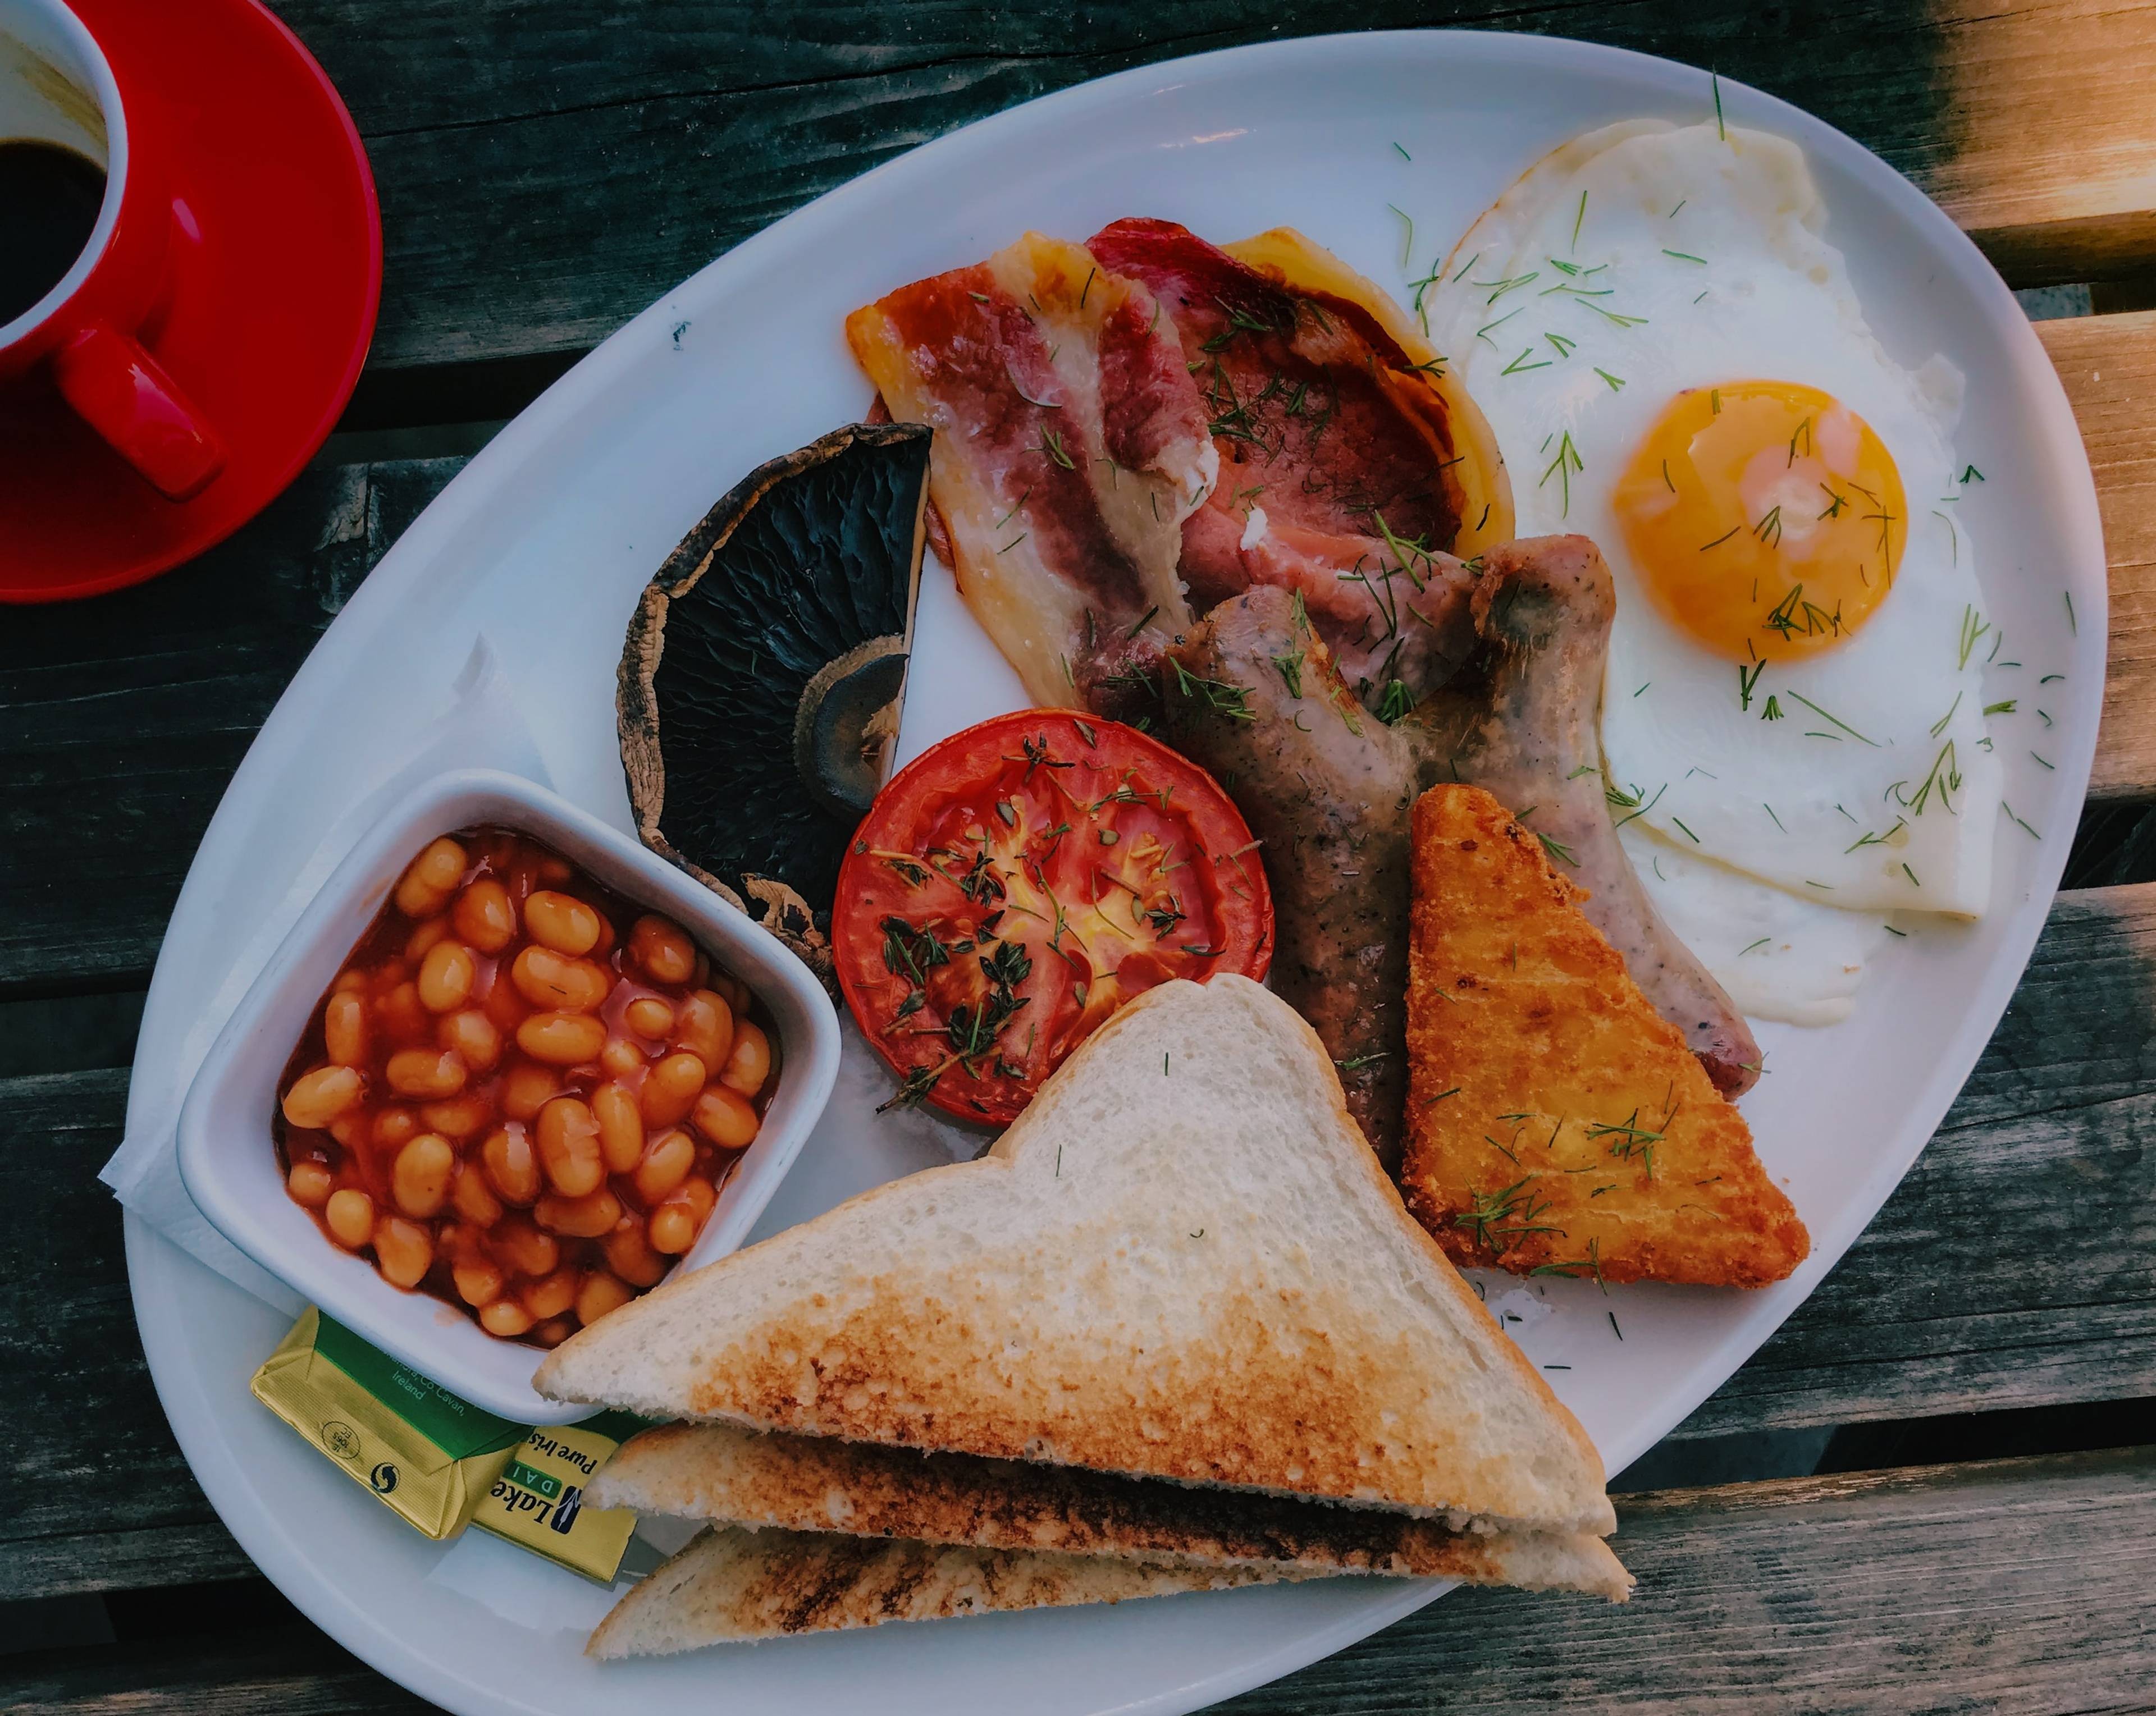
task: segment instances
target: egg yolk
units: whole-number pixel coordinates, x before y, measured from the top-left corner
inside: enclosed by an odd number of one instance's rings
[[[1832,648],[1857,631],[1890,591],[1906,539],[1904,493],[1893,458],[1869,425],[1823,391],[1779,381],[1745,381],[1677,393],[1645,436],[1616,485],[1611,499],[1633,565],[1658,608],[1676,626],[1706,648],[1737,662],[1799,658]]]

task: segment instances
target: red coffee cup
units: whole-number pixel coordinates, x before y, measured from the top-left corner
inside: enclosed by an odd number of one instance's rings
[[[0,143],[22,141],[70,148],[105,168],[105,194],[87,241],[70,267],[42,296],[0,328],[0,387],[16,386],[43,365],[69,407],[162,494],[173,501],[187,500],[208,488],[225,466],[225,447],[214,429],[136,337],[156,321],[168,295],[175,210],[156,161],[131,148],[128,116],[110,64],[90,33],[60,0],[0,0]]]

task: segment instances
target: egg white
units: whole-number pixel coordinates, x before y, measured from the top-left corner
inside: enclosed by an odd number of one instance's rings
[[[1758,131],[1643,120],[1613,125],[1564,145],[1527,174],[1463,238],[1424,303],[1435,335],[1494,427],[1512,476],[1520,535],[1575,530],[1594,539],[1611,566],[1619,600],[1603,701],[1602,737],[1609,778],[1661,840],[1715,863],[1686,876],[1686,889],[1720,894],[1712,912],[1727,916],[1762,902],[1723,885],[1737,870],[1819,909],[1981,914],[1987,905],[2001,774],[1986,738],[1980,672],[1998,634],[1986,629],[1970,535],[1953,520],[1957,488],[1946,427],[1958,407],[1959,375],[1938,358],[1912,373],[1892,361],[1870,332],[1840,256],[1822,237],[1825,213],[1799,147]],[[1792,382],[1824,390],[1866,421],[1896,460],[1912,516],[1895,526],[1904,545],[1893,588],[1852,638],[1810,659],[1772,662],[1755,682],[1668,623],[1645,594],[1609,501],[1614,484],[1656,419],[1679,391],[1751,379]],[[1833,1001],[1826,961],[1786,961],[1770,981],[1789,998],[1779,1017]]]
[[[1635,820],[1620,829],[1620,839],[1650,899],[1672,932],[1692,951],[1746,1015],[1815,1027],[1836,1024],[1851,1014],[1867,960],[1895,933],[1882,914],[1822,907],[1701,857]]]

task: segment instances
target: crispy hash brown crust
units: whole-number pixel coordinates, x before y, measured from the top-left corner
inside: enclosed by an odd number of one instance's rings
[[[1414,807],[1408,1048],[1410,1075],[1403,1185],[1408,1206],[1455,1262],[1516,1273],[1753,1287],[1785,1278],[1810,1251],[1809,1237],[1786,1196],[1766,1178],[1743,1119],[1715,1089],[1677,1029],[1658,1017],[1609,944],[1578,909],[1581,891],[1554,871],[1537,836],[1482,789],[1448,784],[1425,793]]]

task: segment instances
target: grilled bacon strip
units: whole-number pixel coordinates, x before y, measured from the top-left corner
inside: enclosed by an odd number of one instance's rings
[[[963,595],[1040,705],[1095,707],[1107,714],[1191,619],[1178,576],[1182,524],[1212,489],[1219,460],[1175,334],[1147,288],[1103,269],[1082,248],[1030,233],[984,263],[916,282],[851,315],[847,338],[894,417],[935,427],[929,484]]]

